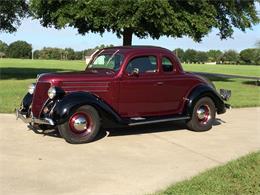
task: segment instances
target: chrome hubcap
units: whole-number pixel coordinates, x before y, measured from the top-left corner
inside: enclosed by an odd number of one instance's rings
[[[74,129],[75,130],[81,132],[86,130],[87,128],[87,120],[85,116],[81,115],[77,115],[73,117],[72,122]]]
[[[205,124],[209,121],[211,117],[210,113],[210,109],[208,105],[201,105],[197,110],[197,117],[199,121],[203,124]]]
[[[205,118],[206,112],[204,108],[199,108],[197,111],[197,115],[200,120],[204,119]]]

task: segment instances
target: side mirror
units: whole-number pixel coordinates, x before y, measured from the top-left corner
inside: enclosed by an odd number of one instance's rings
[[[134,68],[130,74],[130,76],[139,76],[139,69],[138,68]]]

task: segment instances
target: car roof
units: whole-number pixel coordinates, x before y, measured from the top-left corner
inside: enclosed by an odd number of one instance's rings
[[[148,52],[150,51],[151,52],[153,51],[157,52],[172,53],[171,51],[165,48],[157,46],[143,45],[135,45],[133,46],[117,46],[104,48],[104,50],[120,50],[120,52],[125,53],[129,53],[141,51],[143,52],[144,50]]]

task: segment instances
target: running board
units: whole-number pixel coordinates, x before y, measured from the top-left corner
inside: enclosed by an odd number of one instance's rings
[[[167,118],[163,119],[149,120],[135,122],[131,122],[127,125],[132,126],[139,125],[150,124],[164,122],[175,121],[182,120],[186,120],[191,118],[187,116],[183,116],[185,117],[181,117]]]

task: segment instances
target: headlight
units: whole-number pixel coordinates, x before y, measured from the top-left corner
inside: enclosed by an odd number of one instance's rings
[[[31,94],[33,94],[35,89],[35,83],[33,83],[29,85],[28,88],[28,92]]]
[[[49,87],[48,94],[49,98],[52,99],[56,96],[56,88],[55,87],[51,87],[50,89]]]

